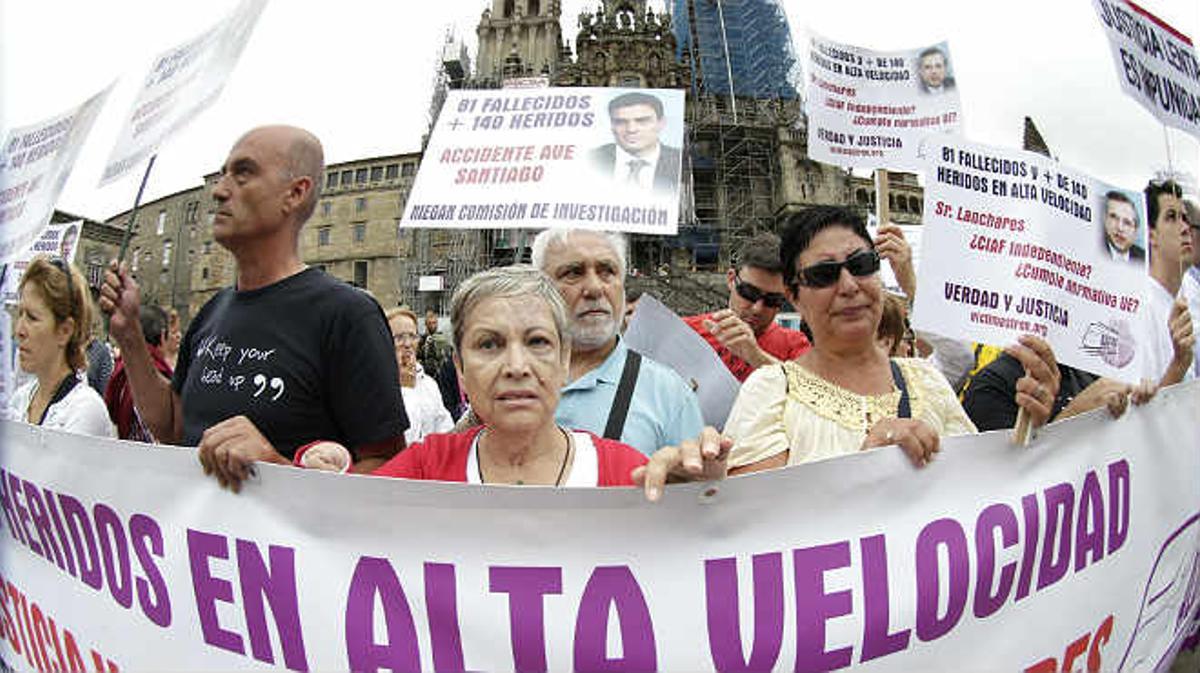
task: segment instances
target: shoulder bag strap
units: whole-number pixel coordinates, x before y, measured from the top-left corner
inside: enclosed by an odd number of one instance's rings
[[[909,394],[903,374],[897,363],[893,360],[889,360],[893,380],[901,395],[898,407],[898,418],[911,418],[911,407]]]
[[[641,358],[640,354],[632,350],[627,350],[626,360],[606,425],[603,437],[619,441],[622,434],[640,367]]]

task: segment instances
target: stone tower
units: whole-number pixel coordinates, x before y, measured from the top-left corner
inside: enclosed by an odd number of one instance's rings
[[[505,78],[543,75],[551,79],[556,72],[559,55],[562,50],[562,40],[560,23],[561,9],[559,0],[492,0],[492,6],[484,11],[477,29],[478,45],[475,80],[478,84],[499,86]]]
[[[671,28],[671,17],[668,13],[656,14],[646,7],[646,0],[603,0],[602,6],[593,13],[585,11],[578,18],[579,32],[576,39],[576,60],[572,64],[564,57],[554,81],[558,86],[590,86],[680,88],[688,81],[689,67],[676,61],[676,40]]]

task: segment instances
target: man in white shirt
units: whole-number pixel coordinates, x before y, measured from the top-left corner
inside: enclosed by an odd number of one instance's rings
[[[1183,208],[1180,187],[1172,181],[1157,183],[1152,181],[1145,190],[1149,228],[1150,266],[1150,281],[1138,315],[1137,352],[1141,362],[1141,371],[1163,387],[1194,377],[1192,371],[1196,343],[1186,301],[1180,293],[1183,277],[1182,261],[1192,259],[1194,246]]]
[[[1194,199],[1184,200],[1185,212],[1191,235],[1192,248],[1191,263],[1184,274],[1182,291],[1187,300],[1190,314],[1193,320],[1193,329],[1200,320],[1200,202]],[[1193,364],[1193,375],[1200,379],[1200,346],[1199,344]]]
[[[608,105],[611,126],[615,142],[593,149],[589,156],[594,169],[610,176],[615,183],[646,191],[671,192],[678,186],[680,177],[681,155],[680,149],[661,144],[659,137],[666,125],[662,102],[655,96],[642,92],[629,92],[613,98]]]

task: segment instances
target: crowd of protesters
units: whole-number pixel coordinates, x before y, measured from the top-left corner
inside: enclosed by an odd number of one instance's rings
[[[317,201],[324,165],[320,142],[302,128],[272,126],[253,129],[235,143],[213,187],[213,235],[237,260],[236,284],[213,296],[182,334],[178,314],[141,304],[137,282],[124,265],[111,264],[98,298],[121,356],[89,387],[87,358],[100,362],[109,350],[89,333],[93,308],[82,275],[59,258],[35,258],[21,280],[16,332],[20,366],[29,378],[10,398],[8,418],[81,433],[195,447],[204,472],[237,491],[259,462],[399,477],[494,484],[571,486],[642,486],[653,500],[668,480],[704,479],[825,459],[877,447],[898,446],[918,468],[935,459],[943,437],[1014,426],[1022,414],[1034,427],[1102,407],[1115,416],[1154,397],[1156,390],[1200,375],[1192,317],[1200,314],[1200,222],[1174,182],[1153,182],[1146,187],[1150,279],[1136,326],[1141,369],[1153,376],[1134,386],[1059,364],[1048,343],[1032,335],[999,349],[912,331],[907,318],[917,287],[911,249],[900,228],[884,224],[872,238],[856,210],[818,205],[787,216],[777,234],[760,234],[737,251],[727,275],[728,304],[683,320],[706,340],[742,387],[721,433],[704,425],[694,388],[674,370],[629,348],[621,336],[626,320],[627,241],[621,234],[576,230],[545,230],[533,241],[533,264],[484,270],[460,284],[453,292],[449,339],[440,333],[437,314],[418,315],[403,306],[384,311],[371,296],[303,264],[298,238]],[[248,357],[260,365],[253,381],[213,375]],[[777,326],[776,314],[790,304],[804,319],[803,331]],[[885,291],[878,272],[889,264],[905,296]]]

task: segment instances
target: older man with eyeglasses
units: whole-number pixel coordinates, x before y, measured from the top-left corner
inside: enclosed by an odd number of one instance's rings
[[[812,347],[803,332],[778,326],[773,319],[786,303],[779,251],[779,238],[773,234],[763,233],[747,241],[735,254],[736,266],[727,271],[729,294],[728,307],[711,313],[683,317],[684,321],[710,344],[736,378],[742,382],[756,369],[764,365],[794,359]]]

